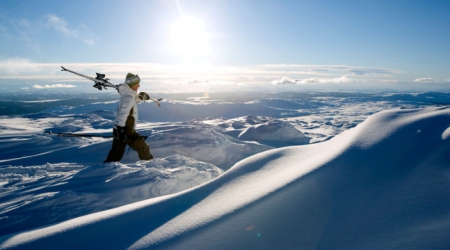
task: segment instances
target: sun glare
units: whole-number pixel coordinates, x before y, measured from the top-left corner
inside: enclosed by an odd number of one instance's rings
[[[203,22],[200,20],[192,18],[182,18],[172,25],[170,32],[170,47],[173,53],[185,60],[201,60],[210,54],[210,50],[208,42],[209,35]]]

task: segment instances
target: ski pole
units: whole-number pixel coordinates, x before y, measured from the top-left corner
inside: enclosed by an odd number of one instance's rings
[[[162,100],[162,98],[156,99],[156,100],[151,98],[149,99],[153,101],[159,106],[157,107],[161,107],[160,102],[158,102]]]

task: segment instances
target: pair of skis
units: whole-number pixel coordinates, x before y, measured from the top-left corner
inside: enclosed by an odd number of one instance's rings
[[[44,134],[54,135],[60,137],[90,137],[107,138],[112,138],[115,136],[105,136],[99,135],[85,134],[67,133],[59,133],[50,131],[48,132],[44,132]]]
[[[106,89],[109,87],[113,88],[117,90],[119,85],[115,85],[111,83],[110,83],[108,78],[105,78],[105,74],[96,73],[97,75],[95,78],[67,69],[65,67],[61,66],[61,71],[67,71],[74,74],[85,78],[95,82],[96,83],[92,86],[100,90],[102,90],[102,88]],[[162,98],[156,99],[154,99],[150,98],[150,100],[154,101],[160,108],[160,103],[158,102],[162,100]]]
[[[97,135],[87,134],[69,133],[59,133],[50,131],[48,132],[44,132],[44,134],[47,134],[56,136],[61,137],[80,137],[103,138],[114,138],[114,136],[109,136]],[[142,136],[140,135],[136,137],[130,137],[130,139],[133,139],[142,138],[145,140],[149,137],[147,136]]]

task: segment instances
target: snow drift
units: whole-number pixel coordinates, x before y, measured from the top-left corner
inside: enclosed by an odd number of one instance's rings
[[[241,161],[221,176],[200,186],[179,193],[138,202],[114,209],[88,215],[47,227],[0,237],[0,249],[49,249],[54,248],[77,249],[310,249],[446,249],[450,244],[450,143],[449,138],[450,108],[430,108],[426,109],[385,111],[372,116],[358,126],[322,143],[276,149],[260,153]]]
[[[151,153],[160,157],[166,157],[174,154],[189,155],[189,157],[201,161],[210,163],[224,170],[229,169],[232,165],[240,160],[257,153],[271,149],[272,147],[265,145],[260,145],[244,142],[223,134],[217,131],[219,129],[203,124],[183,124],[171,126],[165,130],[158,131],[151,136]]]
[[[302,132],[298,130],[292,125],[289,122],[277,120],[272,120],[265,123],[253,126],[247,128],[239,134],[238,138],[242,140],[262,142],[269,145],[281,145],[285,146],[290,145],[295,145],[308,144],[311,138],[306,137]]]

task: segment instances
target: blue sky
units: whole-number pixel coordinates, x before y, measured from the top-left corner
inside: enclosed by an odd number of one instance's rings
[[[288,86],[292,89],[370,89],[429,90],[450,89],[450,0],[379,0],[350,0],[344,1],[322,0],[269,1],[253,0],[194,0],[110,1],[102,0],[52,1],[0,1],[0,89],[8,88],[12,85],[25,89],[69,87],[74,90],[86,84],[77,77],[59,71],[59,65],[91,75],[97,72],[105,73],[115,83],[120,83],[127,72],[139,73],[145,88],[155,87],[188,91],[205,88],[252,88],[256,86],[274,89],[282,89]]]

